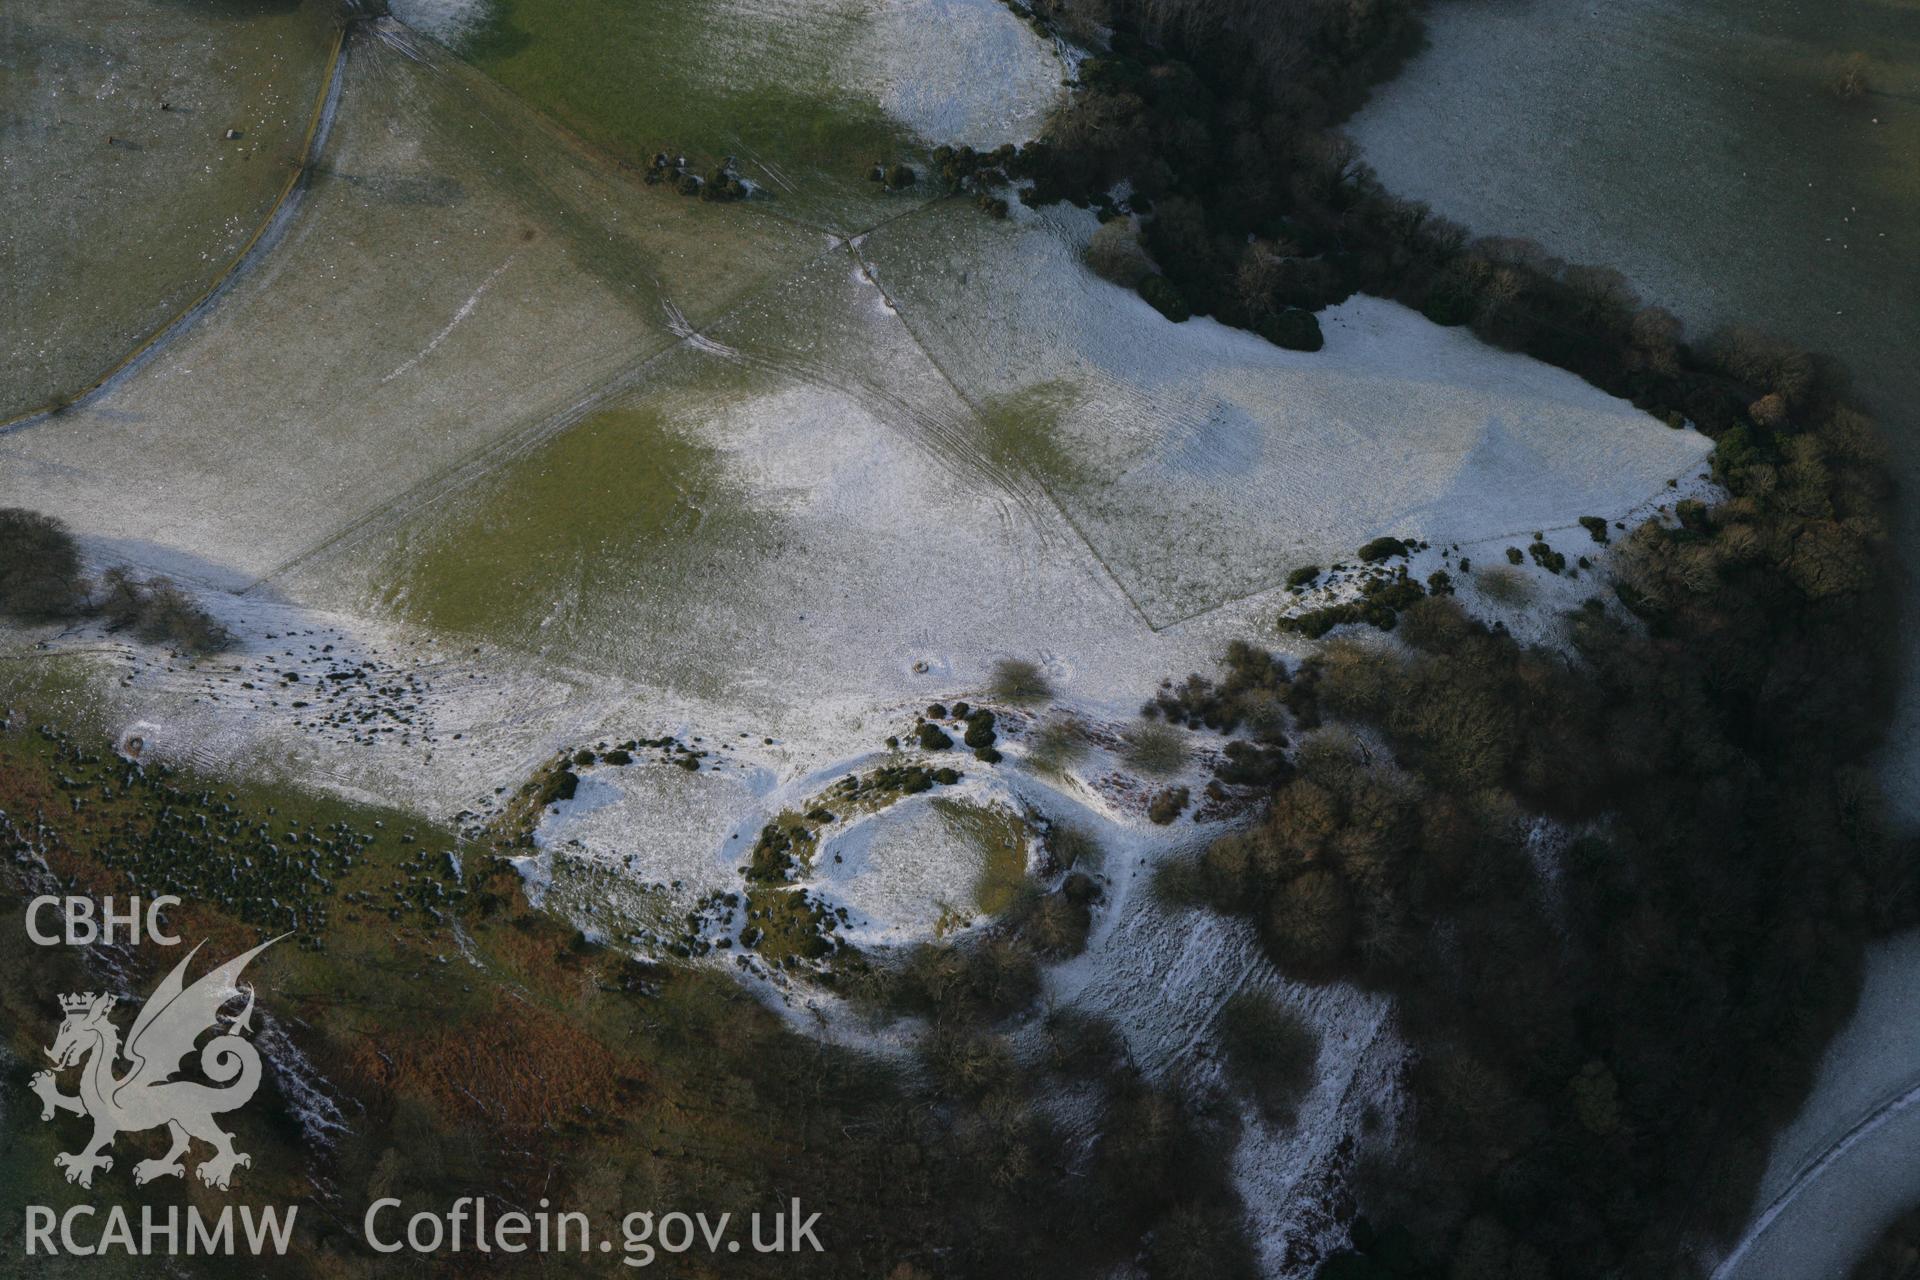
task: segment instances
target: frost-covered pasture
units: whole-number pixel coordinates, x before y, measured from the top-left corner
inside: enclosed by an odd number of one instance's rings
[[[170,700],[236,763],[250,742],[310,742],[317,776],[397,792],[439,818],[474,809],[560,745],[675,726],[748,736],[752,768],[787,779],[877,746],[892,708],[985,686],[999,658],[1039,660],[1068,705],[1123,718],[1161,677],[1206,668],[1226,639],[1258,633],[1290,598],[1274,586],[1299,559],[1335,560],[1378,533],[1475,544],[1635,511],[1693,469],[1706,447],[1567,377],[1381,302],[1358,298],[1328,315],[1326,351],[1294,354],[1205,320],[1174,326],[1079,263],[1091,216],[1068,210],[990,221],[957,202],[903,203],[879,230],[847,240],[785,217],[778,200],[710,203],[641,183],[400,22],[357,24],[321,162],[286,226],[204,315],[94,397],[0,436],[0,500],[61,515],[99,558],[175,574],[207,591],[253,661],[279,660],[272,635],[327,631],[341,652],[396,652],[468,669],[419,696],[415,723],[373,736],[279,700],[203,686],[230,675],[151,662],[111,695],[125,705]],[[893,7],[891,22],[934,22],[942,7]],[[1043,111],[1049,85],[1005,110]]]
[[[272,6],[220,5],[214,17],[204,7],[161,0],[47,0],[0,11],[0,321],[0,422],[69,395],[93,381],[210,287],[259,228],[295,170],[326,79],[332,39],[329,6],[320,0]]]
[[[1383,533],[1443,543],[1561,528],[1583,513],[1617,519],[1704,457],[1709,443],[1696,433],[1660,431],[1647,416],[1562,371],[1486,347],[1463,330],[1440,328],[1399,305],[1360,296],[1322,315],[1327,347],[1314,354],[1289,352],[1205,318],[1171,326],[1136,295],[1081,268],[1076,255],[1095,225],[1092,215],[1066,209],[990,226],[953,205],[890,225],[859,243],[875,278],[934,360],[984,409],[991,447],[1041,480],[1146,616],[1158,627],[1275,586],[1297,564],[1334,562]]]
[[[991,146],[1035,137],[1066,76],[1059,55],[999,0],[655,0],[642,6],[619,0],[398,0],[392,11],[402,20],[449,44],[528,102],[615,156],[638,163],[662,148],[685,154],[701,174],[728,156],[781,214],[851,234],[929,196],[925,189],[891,194],[867,179],[873,163],[891,164],[939,142]]]
[[[196,323],[81,405],[0,435],[0,500],[61,515],[96,553],[221,592],[245,645],[302,610],[355,647],[467,649],[514,712],[504,716],[443,685],[441,766],[427,768],[419,738],[367,741],[274,705],[193,703],[205,691],[144,676],[228,727],[201,735],[241,762],[246,741],[304,739],[334,759],[318,776],[393,789],[439,818],[472,808],[554,749],[592,733],[639,733],[668,706],[675,722],[782,741],[759,765],[785,777],[876,746],[876,709],[982,687],[1000,657],[1042,661],[1062,698],[1105,715],[1126,715],[1161,677],[1207,668],[1225,640],[1261,632],[1288,597],[1274,586],[1301,559],[1334,560],[1379,533],[1476,543],[1628,514],[1692,469],[1706,447],[1561,374],[1366,298],[1329,314],[1327,350],[1297,355],[1204,320],[1174,326],[1078,262],[1091,217],[1066,210],[994,222],[953,201],[903,206],[880,231],[847,240],[776,215],[778,201],[712,204],[639,183],[398,22],[357,26],[323,160],[284,231]]]
[[[1092,217],[1064,209],[994,221],[925,187],[887,196],[863,169],[931,141],[1019,139],[1057,92],[1056,62],[1002,6],[981,0],[773,5],[676,0],[643,32],[625,5],[573,85],[558,80],[599,6],[400,4],[435,40],[388,19],[355,27],[322,157],[285,224],[205,312],[94,396],[0,436],[0,501],[60,515],[95,560],[179,576],[240,639],[233,652],[194,661],[90,630],[18,632],[11,658],[62,672],[61,697],[162,757],[327,787],[468,828],[502,812],[532,772],[564,750],[666,735],[705,751],[693,769],[652,760],[591,767],[572,796],[535,817],[528,887],[596,937],[648,941],[711,894],[730,891],[761,824],[812,804],[830,782],[886,758],[929,702],[990,704],[997,662],[1031,660],[1051,687],[1049,716],[1073,716],[1100,745],[1066,769],[1040,766],[1026,726],[1008,715],[997,763],[952,750],[962,781],[837,824],[802,883],[848,912],[855,939],[890,946],[990,918],[995,880],[1049,822],[1072,821],[1099,845],[1102,894],[1086,953],[1047,972],[1048,998],[1111,1016],[1152,1075],[1217,1089],[1214,1023],[1233,992],[1261,990],[1300,1014],[1321,1037],[1315,1087],[1291,1131],[1249,1117],[1237,1164],[1269,1250],[1324,1240],[1334,1215],[1295,1191],[1336,1169],[1343,1134],[1390,1122],[1396,1043],[1383,1000],[1283,983],[1238,925],[1165,906],[1149,891],[1154,869],[1216,835],[1223,815],[1152,823],[1147,793],[1177,780],[1200,794],[1210,734],[1175,779],[1132,778],[1114,750],[1160,678],[1208,670],[1229,639],[1270,639],[1286,572],[1307,559],[1330,565],[1381,533],[1429,540],[1419,572],[1549,530],[1571,554],[1580,516],[1626,519],[1696,472],[1707,446],[1563,375],[1382,302],[1358,298],[1326,316],[1327,349],[1298,355],[1205,320],[1175,326],[1080,264]],[[683,197],[620,162],[673,139],[736,153],[761,194],[730,204]],[[1537,624],[1586,588],[1570,580],[1540,594]]]
[[[678,342],[673,325],[709,321],[737,297],[818,250],[819,234],[646,190],[595,163],[489,82],[461,66],[362,27],[350,42],[339,107],[322,164],[290,225],[198,321],[95,397],[0,436],[0,500],[57,514],[88,534],[121,542],[163,568],[191,554],[223,588],[257,583],[433,478],[517,437],[562,425],[595,391]]]

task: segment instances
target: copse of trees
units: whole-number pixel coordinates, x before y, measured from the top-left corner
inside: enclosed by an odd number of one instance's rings
[[[1595,597],[1565,620],[1573,655],[1522,643],[1470,616],[1453,596],[1429,596],[1403,609],[1393,645],[1341,632],[1294,673],[1329,724],[1303,742],[1259,826],[1221,839],[1168,887],[1254,923],[1275,962],[1297,978],[1346,980],[1398,993],[1416,1056],[1412,1142],[1361,1180],[1363,1206],[1392,1247],[1374,1257],[1365,1246],[1326,1269],[1329,1276],[1482,1274],[1488,1257],[1542,1259],[1553,1276],[1665,1273],[1696,1239],[1732,1231],[1747,1211],[1771,1130],[1797,1110],[1825,1044],[1852,1006],[1865,942],[1920,921],[1914,848],[1883,829],[1869,755],[1880,739],[1892,671],[1893,573],[1884,526],[1887,486],[1874,433],[1825,369],[1772,344],[1733,337],[1711,359],[1743,405],[1779,394],[1792,406],[1765,428],[1756,412],[1723,434],[1712,463],[1728,496],[1643,523],[1620,540],[1611,600]]]
[[[143,581],[123,566],[104,571],[96,595],[87,580],[76,543],[63,523],[40,513],[14,508],[0,508],[0,614],[27,622],[72,621],[98,615],[111,630],[129,630],[145,642],[167,644],[193,652],[215,652],[233,641],[227,631],[174,583],[163,577]]]
[[[1064,200],[1100,211],[1104,220],[1088,259],[1107,278],[1130,284],[1172,320],[1206,314],[1298,350],[1316,350],[1322,340],[1311,314],[1360,292],[1401,301],[1441,324],[1469,326],[1482,339],[1568,369],[1677,426],[1690,423],[1714,438],[1743,425],[1768,434],[1801,405],[1817,361],[1744,332],[1693,345],[1671,313],[1641,304],[1616,270],[1566,263],[1524,239],[1470,238],[1462,228],[1384,190],[1335,126],[1413,44],[1418,31],[1412,0],[1116,0],[1102,10],[1111,32],[1038,142],[997,157],[992,172],[1021,182],[1020,199],[1038,205]],[[965,187],[971,173],[953,169],[948,179]],[[1130,195],[1118,202],[1109,194],[1124,180]]]
[[[1563,262],[1527,241],[1481,238],[1385,191],[1333,127],[1411,44],[1414,5],[1396,0],[1112,0],[1107,40],[1043,138],[1003,165],[1030,204],[1064,200],[1137,220],[1158,301],[1251,329],[1367,291],[1573,372],[1675,427],[1692,425],[1715,440],[1712,471],[1726,495],[1612,536],[1611,581],[1565,622],[1572,653],[1522,645],[1442,592],[1396,601],[1394,641],[1337,631],[1367,614],[1325,618],[1336,638],[1296,672],[1234,654],[1227,677],[1268,669],[1265,715],[1292,720],[1293,765],[1273,770],[1265,821],[1218,844],[1164,887],[1252,921],[1278,965],[1301,978],[1350,980],[1396,992],[1413,1057],[1411,1135],[1392,1156],[1362,1165],[1354,1249],[1324,1264],[1326,1277],[1686,1274],[1697,1241],[1726,1236],[1747,1211],[1770,1131],[1799,1105],[1823,1046],[1852,1005],[1865,941],[1918,920],[1913,850],[1884,831],[1868,754],[1882,734],[1892,672],[1893,584],[1883,447],[1832,364],[1742,329],[1693,343],[1670,313],[1641,304],[1617,272]],[[1168,714],[1220,703],[1193,683]]]

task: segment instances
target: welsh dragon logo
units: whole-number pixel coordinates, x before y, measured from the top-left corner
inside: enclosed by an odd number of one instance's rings
[[[194,1170],[204,1184],[225,1191],[236,1168],[251,1165],[250,1157],[234,1149],[232,1136],[215,1124],[214,1116],[240,1108],[255,1094],[261,1078],[261,1059],[249,1039],[254,993],[247,986],[244,1006],[198,1053],[200,1072],[213,1084],[174,1079],[204,1034],[219,1027],[222,1008],[241,991],[236,982],[245,966],[276,939],[270,939],[186,985],[183,976],[199,945],[163,980],[140,1009],[122,1047],[119,1031],[107,1017],[117,1001],[113,995],[71,994],[60,997],[64,1018],[49,1054],[56,1070],[38,1072],[30,1083],[43,1102],[43,1121],[65,1111],[92,1119],[93,1137],[78,1151],[53,1157],[68,1181],[90,1188],[95,1173],[113,1167],[109,1150],[117,1134],[167,1126],[172,1145],[163,1157],[139,1161],[132,1170],[136,1184],[186,1173],[184,1160],[195,1138],[215,1151]],[[60,1093],[55,1072],[81,1067],[78,1095]],[[115,1072],[122,1058],[129,1066],[122,1075]]]

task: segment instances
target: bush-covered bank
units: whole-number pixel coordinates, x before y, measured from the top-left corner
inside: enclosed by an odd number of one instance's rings
[[[180,894],[167,926],[222,958],[289,926],[300,930],[251,969],[274,1068],[260,1096],[230,1122],[254,1164],[240,1174],[247,1198],[302,1206],[284,1274],[326,1280],[387,1274],[356,1228],[370,1200],[389,1195],[426,1206],[483,1194],[494,1214],[541,1199],[588,1212],[607,1230],[629,1212],[765,1213],[797,1196],[818,1222],[824,1253],[713,1255],[701,1274],[845,1277],[1104,1276],[1139,1259],[1152,1277],[1250,1277],[1254,1270],[1226,1160],[1233,1138],[1231,1113],[1197,1108],[1141,1078],[1110,1026],[1065,1016],[1048,1019],[1031,1052],[1014,1055],[998,1016],[1033,1006],[1035,986],[987,1013],[970,975],[1011,952],[929,947],[906,981],[928,1017],[916,1072],[796,1031],[719,966],[639,960],[528,904],[509,859],[522,848],[510,830],[464,840],[415,818],[277,784],[236,782],[116,756],[106,740],[36,726],[32,707],[0,707],[0,909],[17,917],[38,892]],[[34,948],[18,928],[0,931],[0,967],[19,978],[0,993],[0,1141],[12,1153],[0,1181],[22,1204],[67,1191],[51,1156],[74,1141],[74,1123],[42,1124],[28,1081],[57,1016],[49,992],[107,988],[142,995],[180,959],[173,948]],[[1008,911],[1004,939],[1022,970],[1075,938],[1046,924],[1047,899],[1035,893]],[[128,1135],[91,1194],[105,1203],[137,1206],[134,1157],[159,1154],[164,1134]],[[606,1275],[604,1255],[543,1254],[543,1275]],[[1293,1076],[1251,1061],[1260,1085],[1281,1101]],[[101,1276],[148,1275],[143,1261],[97,1260]],[[1067,1123],[1055,1103],[1062,1092],[1076,1098],[1084,1123]],[[1059,833],[1057,861],[1092,861]],[[482,1272],[520,1274],[511,1258]]]
[[[196,654],[214,652],[227,647],[233,638],[172,581],[162,576],[144,581],[122,566],[107,569],[97,587],[87,581],[75,540],[62,522],[39,513],[16,508],[0,508],[0,615],[30,622],[73,621],[99,616],[111,630],[129,630],[144,642],[169,644]]]
[[[1772,1129],[1799,1106],[1822,1048],[1853,1005],[1865,941],[1917,921],[1913,849],[1888,838],[1867,756],[1881,735],[1892,669],[1894,567],[1884,528],[1889,485],[1873,425],[1850,404],[1837,366],[1744,331],[1690,344],[1673,316],[1635,300],[1616,272],[1561,263],[1524,242],[1480,240],[1385,191],[1331,128],[1409,43],[1414,6],[1394,0],[1304,0],[1288,7],[1117,2],[1103,11],[1114,32],[1044,139],[1005,162],[1031,204],[1070,199],[1139,231],[1103,234],[1094,265],[1176,320],[1189,311],[1265,332],[1278,317],[1368,291],[1574,372],[1679,427],[1690,423],[1714,439],[1713,472],[1727,496],[1615,537],[1598,594],[1565,622],[1571,652],[1523,646],[1442,595],[1400,601],[1394,642],[1345,635],[1277,682],[1259,654],[1272,705],[1296,707],[1295,731],[1331,722],[1299,747],[1259,828],[1220,842],[1174,888],[1253,921],[1286,971],[1394,990],[1413,1049],[1411,1141],[1364,1171],[1354,1251],[1324,1265],[1325,1276],[1690,1275],[1695,1253],[1744,1218]]]

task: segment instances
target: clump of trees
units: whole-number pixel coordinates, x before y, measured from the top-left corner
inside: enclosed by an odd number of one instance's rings
[[[107,569],[101,579],[96,609],[112,630],[129,630],[144,642],[166,644],[201,654],[218,651],[231,644],[231,635],[171,580],[162,576],[143,580],[122,566]]]
[[[63,522],[40,513],[14,508],[0,508],[0,614],[30,622],[74,621],[97,616],[112,630],[129,630],[143,640],[202,654],[221,650],[233,642],[229,633],[170,579],[159,577],[143,580],[125,567],[108,568],[96,588],[88,582],[76,543]]]
[[[1401,609],[1393,647],[1337,636],[1304,664],[1327,725],[1305,739],[1258,826],[1223,838],[1167,885],[1173,893],[1249,919],[1282,969],[1302,979],[1342,979],[1401,993],[1418,1059],[1412,1146],[1362,1179],[1362,1202],[1387,1239],[1425,1259],[1415,1270],[1395,1269],[1363,1247],[1326,1272],[1344,1277],[1471,1272],[1483,1257],[1544,1259],[1548,1274],[1642,1273],[1683,1254],[1688,1237],[1732,1230],[1745,1215],[1771,1127],[1794,1114],[1826,1041],[1852,1006],[1865,941],[1920,920],[1914,847],[1883,828],[1869,756],[1880,738],[1892,671],[1893,575],[1884,527],[1887,484],[1869,424],[1841,398],[1838,378],[1756,340],[1732,338],[1713,359],[1741,406],[1778,393],[1791,407],[1768,429],[1750,416],[1722,436],[1713,463],[1728,496],[1646,521],[1619,539],[1610,599],[1594,598],[1564,620],[1573,655],[1526,645],[1470,616],[1452,596],[1426,596]],[[1551,889],[1538,867],[1542,821],[1558,833]]]
[[[1292,309],[1311,312],[1366,291],[1572,372],[1669,424],[1708,434],[1724,500],[1678,504],[1670,517],[1611,534],[1611,580],[1565,623],[1571,654],[1526,646],[1469,616],[1449,590],[1382,573],[1359,598],[1300,621],[1309,636],[1358,622],[1396,629],[1393,645],[1338,638],[1296,671],[1274,676],[1267,712],[1307,739],[1270,778],[1271,810],[1162,887],[1253,921],[1277,963],[1299,977],[1351,980],[1398,993],[1415,1059],[1411,1144],[1362,1172],[1354,1251],[1325,1263],[1325,1276],[1658,1274],[1745,1215],[1770,1129],[1795,1109],[1825,1042],[1852,1003],[1864,941],[1919,919],[1912,849],[1884,831],[1869,759],[1890,701],[1893,576],[1886,532],[1887,477],[1873,425],[1844,399],[1844,377],[1827,362],[1742,329],[1693,342],[1670,313],[1641,304],[1616,271],[1567,263],[1522,240],[1480,238],[1384,190],[1333,127],[1405,50],[1417,28],[1407,0],[1113,0],[1110,38],[1044,136],[1005,166],[1030,204],[1060,200],[1137,217],[1162,308],[1256,330]],[[1235,701],[1166,688],[1175,715]],[[1537,535],[1536,561],[1575,571]]]
[[[74,540],[60,521],[39,513],[13,508],[0,509],[0,611],[22,620],[50,620],[74,617],[84,611],[87,594],[82,564]]]

